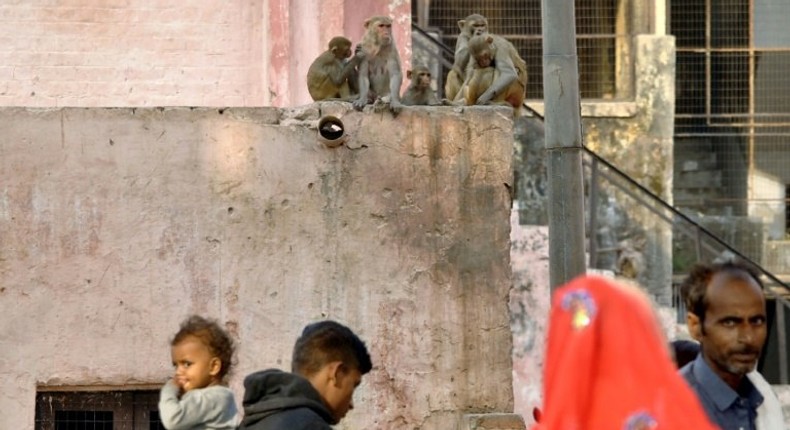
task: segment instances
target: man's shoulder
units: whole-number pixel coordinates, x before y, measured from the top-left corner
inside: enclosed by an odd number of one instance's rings
[[[690,384],[696,384],[698,383],[697,379],[694,374],[694,361],[691,361],[682,367],[679,371],[680,375]]]
[[[287,409],[276,412],[250,425],[240,427],[240,430],[331,430],[331,426],[318,414],[308,407],[296,407],[298,408]]]
[[[701,355],[694,360],[682,367],[679,371],[681,375],[687,382],[698,394],[703,403],[707,401],[723,402],[728,403],[731,399],[729,394],[734,394],[734,392],[730,393],[731,389],[708,367]],[[724,395],[725,391],[729,395]]]

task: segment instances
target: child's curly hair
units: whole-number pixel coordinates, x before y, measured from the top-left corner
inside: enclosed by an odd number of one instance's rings
[[[182,322],[178,331],[171,342],[171,346],[175,346],[190,336],[198,338],[203,344],[207,346],[212,354],[220,359],[221,365],[218,376],[221,381],[229,372],[232,366],[232,361],[234,349],[234,343],[230,336],[220,326],[216,321],[207,319],[197,315],[192,315]]]

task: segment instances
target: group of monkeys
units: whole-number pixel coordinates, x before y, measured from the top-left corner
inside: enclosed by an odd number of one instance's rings
[[[352,54],[352,41],[342,36],[334,37],[329,43],[328,48],[310,66],[307,76],[308,90],[314,101],[329,100],[350,101],[357,110],[369,104],[389,103],[390,108],[395,114],[405,105],[479,105],[498,104],[512,106],[517,116],[525,98],[527,79],[526,63],[512,44],[502,37],[488,32],[488,21],[483,15],[473,14],[457,22],[460,32],[456,45],[453,65],[447,76],[445,87],[445,98],[440,101],[431,86],[431,71],[426,67],[418,64],[406,73],[411,82],[402,97],[399,92],[402,82],[401,64],[392,34],[392,19],[385,16],[375,16],[368,19],[364,24],[366,30],[361,41]]]

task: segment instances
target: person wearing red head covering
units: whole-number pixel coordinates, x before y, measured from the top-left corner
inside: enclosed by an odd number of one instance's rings
[[[637,288],[597,276],[582,276],[559,288],[553,296],[544,373],[544,406],[540,414],[540,421],[532,430],[713,430],[718,429],[708,419],[696,396],[676,370],[656,315],[647,296]]]

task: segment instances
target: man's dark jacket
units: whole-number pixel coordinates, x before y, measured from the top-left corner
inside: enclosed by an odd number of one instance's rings
[[[239,429],[244,430],[331,430],[330,424],[335,424],[331,414],[322,401],[318,392],[307,379],[295,374],[285,372],[275,369],[270,369],[253,373],[247,376],[244,381],[245,391],[243,401],[244,417]]]

